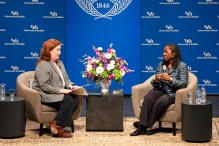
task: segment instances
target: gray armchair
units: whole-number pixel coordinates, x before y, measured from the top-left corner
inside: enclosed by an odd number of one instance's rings
[[[37,122],[40,124],[39,136],[42,136],[43,132],[43,125],[51,121],[55,118],[57,112],[56,109],[53,108],[45,105],[42,105],[41,102],[40,93],[36,90],[29,88],[28,83],[28,79],[33,79],[34,77],[34,71],[30,71],[22,73],[17,77],[16,86],[16,91],[17,96],[23,97],[25,100],[25,113],[26,119],[28,119],[32,121]],[[78,96],[79,101],[79,105],[74,114],[72,118],[72,126],[71,126],[73,133],[74,131],[74,127],[73,120],[77,120],[78,119],[80,115],[82,110],[82,106],[83,96]]]
[[[169,106],[166,112],[163,116],[159,121],[159,127],[161,127],[162,122],[172,122],[173,132],[174,137],[176,134],[176,123],[181,121],[181,102],[186,100],[188,99],[187,94],[190,90],[191,91],[194,93],[196,93],[198,81],[197,77],[193,74],[194,73],[189,72],[188,84],[187,88],[180,89],[176,92],[175,103]],[[144,98],[145,95],[153,88],[150,82],[155,76],[156,75],[152,75],[151,77],[144,82],[140,84],[133,86],[132,87],[132,101],[133,105],[134,113],[137,119],[139,119],[140,112],[141,108]]]

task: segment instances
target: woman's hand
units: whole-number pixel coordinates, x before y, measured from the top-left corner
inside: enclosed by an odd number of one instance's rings
[[[161,78],[162,80],[162,74],[156,74],[155,76],[155,80],[156,82],[160,81]]]
[[[163,80],[167,81],[171,81],[171,77],[166,73],[162,73],[161,78]]]
[[[72,92],[72,90],[70,89],[61,89],[59,93],[64,94],[68,94]]]

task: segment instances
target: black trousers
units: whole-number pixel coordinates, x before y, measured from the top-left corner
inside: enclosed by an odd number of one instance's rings
[[[79,103],[79,101],[76,95],[65,94],[63,100],[58,102],[54,102],[48,103],[42,102],[42,104],[50,106],[56,109],[57,109],[58,112],[54,120],[56,120],[57,125],[59,126],[66,127],[66,126],[69,127],[71,126],[72,118],[72,116],[77,108]]]
[[[157,90],[153,89],[150,91],[145,95],[141,110],[140,115],[140,121],[139,121],[141,125],[148,126],[146,127],[151,128],[155,122],[159,120],[164,114],[169,106],[175,102],[175,98],[173,97],[171,97],[163,91],[161,90]]]

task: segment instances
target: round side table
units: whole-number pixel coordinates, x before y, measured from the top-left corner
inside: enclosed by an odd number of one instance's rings
[[[13,101],[9,100],[12,98],[8,96],[6,96],[5,100],[0,100],[0,118],[1,116],[0,125],[0,137],[3,138],[14,138],[23,137],[25,134],[25,102],[24,98],[20,97],[14,97],[14,99]]]
[[[185,101],[183,102],[182,103],[182,123],[181,121],[182,127],[182,139],[186,141],[197,142],[206,142],[211,140],[212,138],[212,102],[208,101],[204,102],[206,103],[196,104],[195,100],[191,102],[193,103],[189,103],[189,101]]]

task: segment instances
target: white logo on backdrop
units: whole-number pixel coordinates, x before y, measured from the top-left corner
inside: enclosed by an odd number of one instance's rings
[[[217,86],[217,84],[212,84],[210,80],[208,79],[204,79],[202,80],[204,84],[198,84],[198,86]]]
[[[216,73],[219,73],[219,70],[216,70]]]
[[[179,32],[179,30],[178,29],[174,29],[172,25],[165,25],[166,30],[159,30],[159,32]]]
[[[216,43],[216,45],[219,45],[219,43]]]
[[[167,5],[176,4],[180,4],[180,2],[174,2],[174,0],[166,0],[166,2],[159,2],[159,4],[169,4]]]
[[[31,2],[24,2],[24,4],[46,4],[43,2],[39,2],[39,0],[31,0]]]
[[[44,32],[44,30],[43,29],[39,29],[37,25],[30,25],[30,28],[32,29],[24,29],[24,32]]]
[[[11,11],[11,15],[6,15],[3,17],[8,18],[25,18],[25,16],[21,15],[20,16],[18,11]]]
[[[4,45],[25,45],[25,43],[20,43],[18,39],[16,38],[11,38],[11,42],[9,43],[4,43]]]
[[[98,2],[98,0],[76,0],[76,2],[80,7],[82,9],[88,14],[89,14],[96,17],[94,19],[96,20],[100,18],[106,18],[110,20],[112,20],[112,18],[111,17],[121,13],[123,11],[127,8],[132,1],[133,0],[110,0],[110,2],[112,3],[107,2],[109,3],[103,2]],[[96,9],[110,9],[109,11],[104,14],[103,14],[99,11]],[[110,4],[113,3],[113,6]]]
[[[185,11],[185,15],[187,16],[178,16],[178,18],[199,18],[199,16],[194,16],[192,12],[190,11]]]
[[[184,39],[184,43],[178,43],[179,46],[197,46],[199,44],[197,43],[193,43],[191,39]]]
[[[5,29],[0,29],[0,32],[5,32],[7,30]]]
[[[58,12],[50,12],[50,16],[43,16],[43,18],[52,18],[52,19],[56,18],[63,19],[65,17],[61,16],[60,16],[56,13]]]
[[[212,56],[210,52],[203,52],[204,57],[197,57],[197,59],[217,59],[217,57],[216,56]]]
[[[0,56],[0,59],[6,59],[6,57],[4,56]]]
[[[150,18],[159,19],[161,17],[159,16],[154,15],[154,13],[152,12],[146,12],[147,16],[141,16],[141,18],[148,18],[146,19]]]
[[[212,26],[210,25],[204,25],[204,29],[197,29],[197,32],[218,32],[218,30],[216,29],[212,29]]]
[[[159,46],[161,44],[157,43],[154,43],[154,40],[152,39],[146,39],[146,43],[141,43],[141,45],[146,46]]]
[[[205,2],[198,2],[198,4],[208,4],[206,5],[211,4],[219,4],[219,2],[213,2],[213,0],[205,0]]]
[[[152,73],[154,73],[155,72],[152,66],[145,66],[146,70],[142,70],[141,72]]]
[[[6,2],[4,1],[0,1],[0,4],[6,4]]]
[[[39,56],[37,52],[30,52],[30,56],[25,56],[24,59],[38,59],[39,57],[37,56]]]
[[[197,70],[193,70],[190,66],[186,67],[189,69],[187,70],[193,73],[197,73],[198,71]]]
[[[26,72],[24,70],[20,70],[18,66],[11,66],[11,70],[5,70],[5,72]]]

